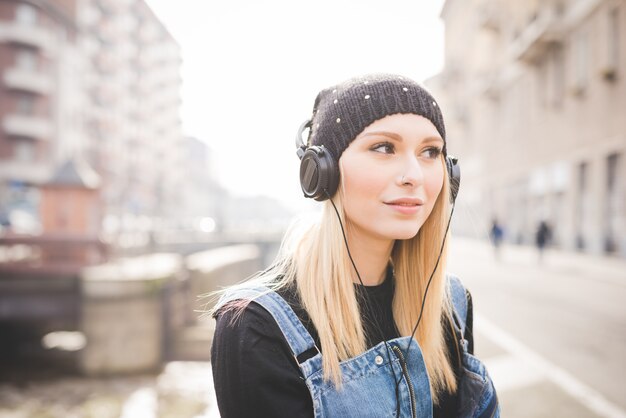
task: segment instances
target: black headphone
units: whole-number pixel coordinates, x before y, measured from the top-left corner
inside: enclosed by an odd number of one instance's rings
[[[306,120],[299,128],[296,138],[297,155],[301,161],[300,166],[300,184],[305,197],[314,199],[318,201],[323,201],[334,195],[338,187],[339,179],[339,170],[336,162],[329,150],[322,145],[318,145],[306,146],[302,138],[303,131],[311,128],[311,120]],[[460,185],[460,166],[456,157],[448,155],[445,159],[450,185],[450,201],[454,203],[458,193]]]

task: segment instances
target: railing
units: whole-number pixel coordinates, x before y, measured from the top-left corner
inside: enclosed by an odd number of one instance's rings
[[[563,35],[561,18],[557,13],[554,5],[549,5],[544,7],[533,21],[527,26],[523,30],[517,38],[513,42],[511,49],[512,58],[529,64],[536,64],[540,59],[551,46],[561,42]]]
[[[4,23],[0,24],[0,41],[6,41],[16,43],[46,50],[50,50],[53,46],[54,35],[50,29],[41,26],[29,25],[12,22],[13,23]]]
[[[21,90],[43,95],[49,94],[52,88],[52,85],[50,75],[42,72],[30,71],[19,68],[8,68],[4,74],[4,82],[7,87],[11,89]]]
[[[52,124],[48,118],[41,116],[31,116],[15,114],[7,114],[2,121],[2,127],[7,134],[16,136],[32,138],[38,140],[49,140],[52,133]]]

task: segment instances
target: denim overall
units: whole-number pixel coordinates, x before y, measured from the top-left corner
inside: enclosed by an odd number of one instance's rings
[[[285,337],[297,362],[312,397],[315,417],[396,417],[396,388],[394,374],[401,380],[398,395],[400,406],[400,417],[432,418],[432,402],[429,385],[429,379],[421,350],[416,340],[409,345],[410,337],[401,337],[382,342],[359,355],[340,363],[342,375],[342,388],[338,390],[331,381],[323,381],[322,356],[313,339],[286,301],[276,293],[263,287],[231,290],[223,295],[216,306],[220,306],[232,300],[252,298],[272,315]],[[500,418],[500,410],[494,386],[483,364],[475,357],[467,352],[468,341],[462,338],[460,342],[463,372],[458,385],[460,408],[457,416],[463,418]],[[454,307],[454,318],[457,335],[463,336],[467,311],[467,301],[464,287],[458,278],[448,275],[448,281]],[[297,359],[299,355],[311,349],[317,349],[317,354],[301,363]]]

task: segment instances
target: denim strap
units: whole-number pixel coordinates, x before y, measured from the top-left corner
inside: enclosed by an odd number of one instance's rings
[[[459,278],[451,274],[447,274],[451,299],[452,299],[453,308],[453,314],[460,327],[461,335],[465,335],[466,322],[468,306],[466,291]]]

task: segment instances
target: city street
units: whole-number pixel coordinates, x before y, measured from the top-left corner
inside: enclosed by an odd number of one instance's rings
[[[498,390],[504,418],[566,418],[626,417],[626,305],[622,302],[626,296],[626,261],[594,256],[547,251],[541,265],[533,248],[504,246],[497,262],[488,243],[455,237],[452,242],[448,270],[460,276],[472,293],[475,317],[474,324],[476,353],[485,362]],[[20,384],[0,384],[0,417],[13,418],[48,416],[155,417],[219,417],[214,397],[209,363],[174,362],[167,365],[160,375],[94,379],[71,377]]]
[[[626,294],[626,262],[621,260],[552,251],[546,253],[541,264],[533,247],[502,247],[498,262],[487,243],[455,238],[449,260],[449,270],[459,275],[472,293],[475,310],[475,340],[477,354],[486,362],[499,393],[505,418],[524,417],[626,417]]]
[[[503,418],[626,418],[626,117],[626,42],[626,0],[494,1],[294,1],[48,0],[0,0],[0,418],[220,418],[210,362],[216,322],[211,313],[231,286],[275,272],[289,282],[296,271],[296,295],[324,338],[319,346],[347,361],[356,336],[368,340],[396,335],[393,320],[404,313],[413,320],[439,323],[451,296],[421,294],[435,263],[420,254],[439,250],[437,227],[455,232],[438,272],[458,275],[473,300],[473,351],[485,365],[496,390]],[[398,361],[406,386],[395,385],[395,403],[428,399],[412,379],[439,390],[437,380],[457,378],[458,388],[478,386],[456,361],[452,372],[436,348],[451,340],[420,324],[423,367],[387,350],[348,384],[383,407],[386,403],[362,389],[367,377]],[[389,258],[383,237],[405,238],[419,230],[419,242],[403,242],[394,266],[414,272],[390,312],[384,289],[354,290],[380,300],[352,299],[352,279],[375,284]],[[257,385],[272,390],[277,376],[265,376],[262,365],[285,369],[262,350],[278,355],[272,339],[252,321],[235,343],[262,355]],[[246,373],[250,359],[219,333],[213,366],[238,363]],[[486,395],[472,393],[455,403],[433,394],[447,418]],[[256,382],[247,373],[240,386],[218,383],[219,399]],[[355,416],[382,415],[365,401],[352,408]],[[327,415],[347,415],[334,407]],[[444,308],[428,309],[428,300]],[[282,407],[289,417],[295,407]]]

